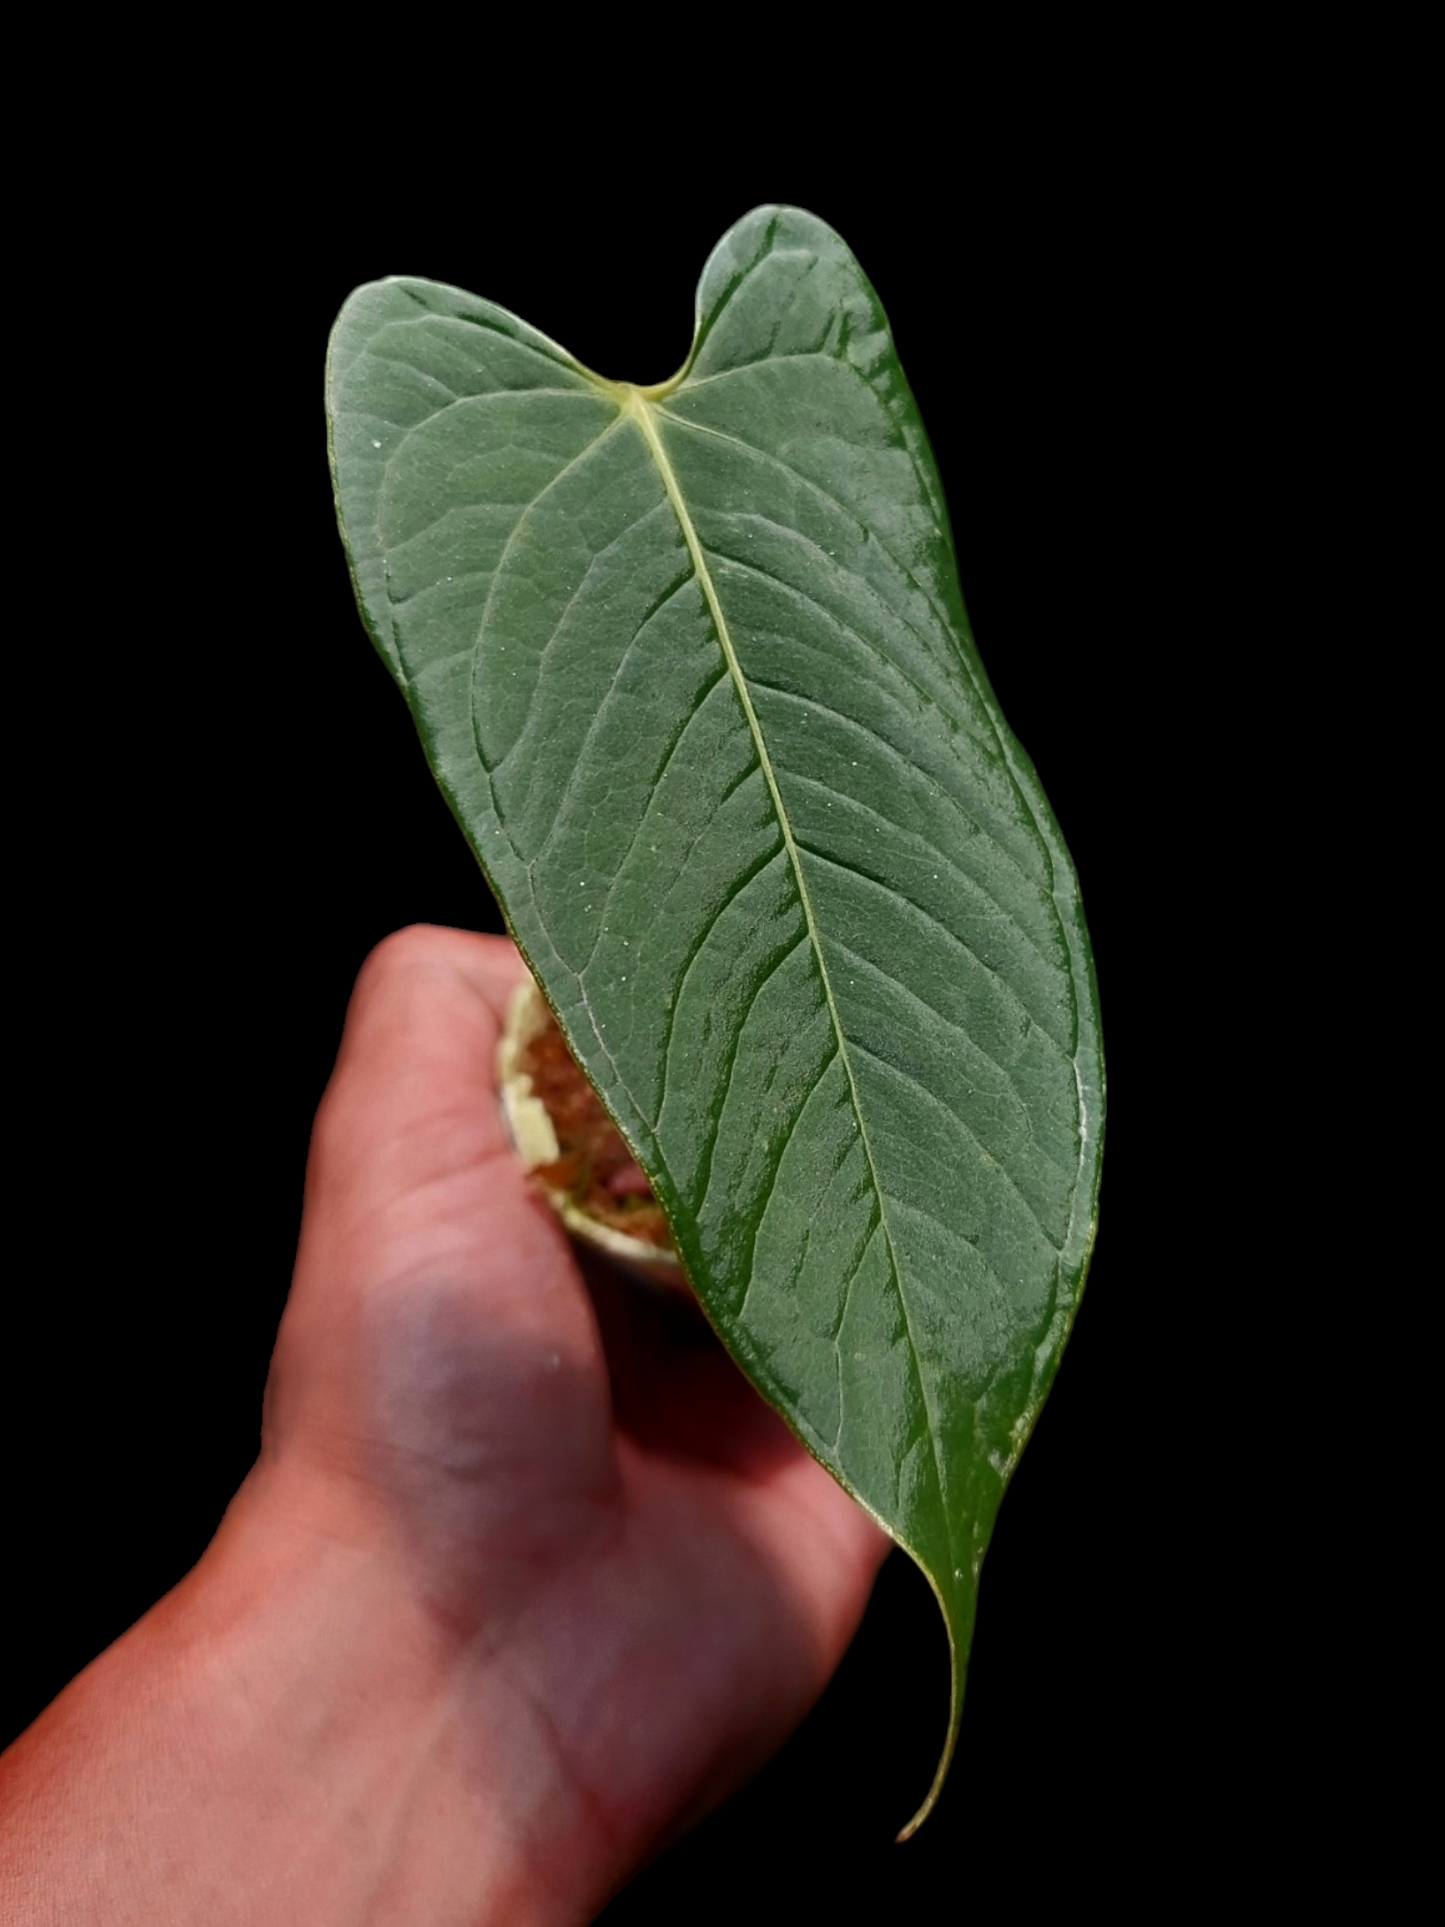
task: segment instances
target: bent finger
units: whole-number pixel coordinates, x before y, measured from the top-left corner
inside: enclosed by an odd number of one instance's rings
[[[515,949],[503,940],[420,926],[398,933],[375,950],[357,979],[333,1076],[314,1131],[298,1262],[267,1388],[267,1427],[280,1461],[339,1470],[366,1491],[386,1491],[433,1549],[495,1542],[499,1519],[517,1541],[519,1519],[563,1520],[575,1539],[574,1501],[590,1519],[616,1483],[606,1368],[591,1307],[559,1222],[528,1183],[499,1112],[495,1055],[507,1004],[524,971]]]
[[[407,1262],[403,1248],[417,1232],[434,1233],[450,1220],[461,1233],[473,1228],[478,1210],[491,1215],[510,1146],[496,1097],[496,1050],[508,1000],[525,971],[513,946],[504,939],[417,925],[392,935],[373,951],[360,972],[349,1006],[337,1063],[316,1120],[307,1172],[306,1233],[340,1248],[366,1271],[393,1272]]]

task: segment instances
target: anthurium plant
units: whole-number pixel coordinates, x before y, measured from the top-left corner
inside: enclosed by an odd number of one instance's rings
[[[702,271],[691,353],[671,379],[641,386],[592,372],[546,335],[493,302],[419,279],[387,279],[358,289],[336,323],[327,371],[331,453],[340,521],[365,626],[410,703],[427,756],[566,1041],[644,1177],[701,1306],[737,1363],[823,1465],[918,1563],[940,1601],[952,1649],[952,1699],[944,1755],[915,1827],[934,1803],[956,1743],[981,1564],[1000,1501],[1054,1376],[1079,1301],[1095,1227],[1105,1104],[1098,1001],[1075,871],[1033,766],[1004,721],[969,629],[939,477],[878,296],[839,235],[810,213],[776,205],[752,211],[720,240]]]

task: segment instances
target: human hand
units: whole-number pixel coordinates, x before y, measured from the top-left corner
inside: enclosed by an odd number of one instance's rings
[[[235,1920],[586,1921],[628,1875],[751,1774],[779,1745],[823,1689],[856,1627],[887,1541],[749,1388],[698,1316],[579,1261],[510,1148],[494,1094],[497,1032],[521,963],[504,940],[419,928],[387,940],[363,969],[313,1141],[300,1252],[266,1392],[262,1453],[204,1561],[176,1592],[74,1684],[10,1754],[5,1782],[33,1858],[62,1847],[70,1902],[107,1890],[104,1919],[193,1919]]]

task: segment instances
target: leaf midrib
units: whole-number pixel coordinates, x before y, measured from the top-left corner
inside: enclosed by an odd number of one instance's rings
[[[633,388],[608,384],[625,413],[637,424],[656,466],[685,542],[731,677],[745,715],[790,862],[847,1083],[856,1124],[878,1206],[879,1224],[886,1240],[893,1283],[907,1338],[909,1353],[927,1421],[926,1428],[938,1495],[938,1508],[948,1549],[948,1571],[954,1573],[958,1559],[940,1453],[937,1421],[915,1335],[888,1212],[888,1200],[876,1164],[855,1077],[850,1046],[841,1021],[801,859],[770,756],[697,531],[653,419],[653,409],[666,393],[653,398]],[[878,1519],[887,1532],[911,1554],[938,1599],[948,1639],[951,1671],[950,1716],[943,1752],[933,1782],[919,1811],[897,1837],[904,1840],[915,1830],[936,1802],[955,1744],[960,1708],[961,1682],[953,1619],[931,1565],[904,1539],[897,1524]]]
[[[878,1206],[880,1224],[887,1243],[891,1270],[928,1424],[928,1435],[950,1554],[954,1555],[935,1417],[913,1328],[887,1209],[887,1198],[874,1156],[854,1072],[850,1047],[840,1016],[805,874],[765,739],[698,534],[652,417],[653,407],[635,388],[622,397],[623,410],[638,426],[656,466],[685,541],[725,659],[747,721],[789,859],[849,1089],[851,1104]]]

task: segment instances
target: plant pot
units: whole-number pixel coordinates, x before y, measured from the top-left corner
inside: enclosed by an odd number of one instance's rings
[[[499,1088],[506,1125],[519,1155],[568,1231],[648,1283],[689,1294],[691,1290],[665,1221],[645,1177],[590,1084],[571,1056],[552,1012],[534,981],[528,976],[512,995],[498,1051]]]

